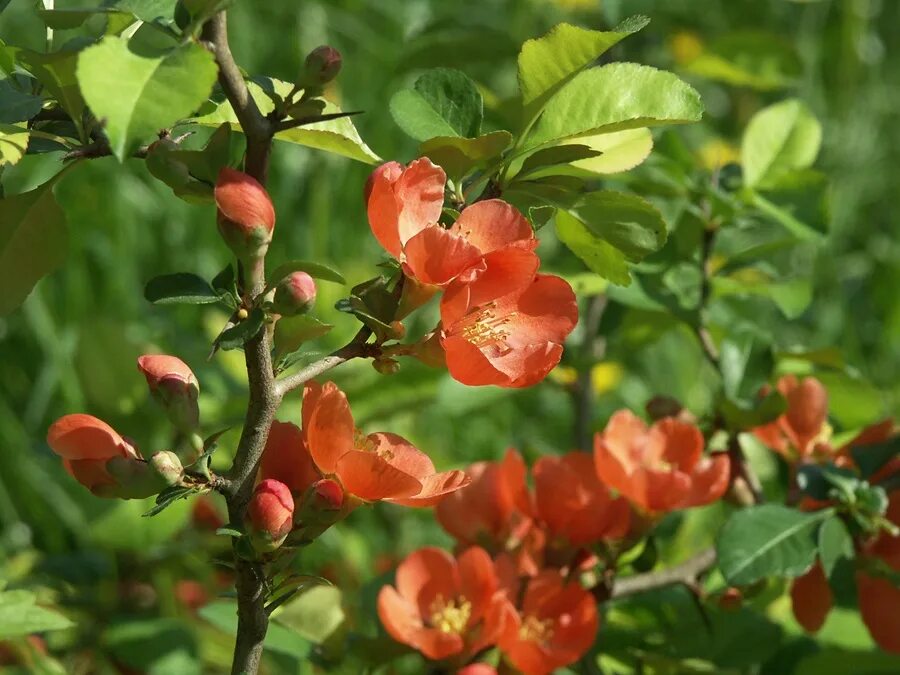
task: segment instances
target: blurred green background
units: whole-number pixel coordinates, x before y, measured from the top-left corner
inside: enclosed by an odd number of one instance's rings
[[[612,50],[612,57],[674,70],[700,89],[708,110],[704,123],[675,132],[708,165],[733,157],[747,119],[760,107],[791,95],[805,99],[825,125],[820,166],[832,179],[827,245],[807,260],[814,278],[810,307],[791,323],[773,314],[769,324],[779,347],[837,348],[855,375],[833,390],[839,426],[855,427],[900,410],[900,222],[894,205],[900,186],[900,58],[896,40],[900,3],[889,0],[456,0],[348,0],[257,3],[237,0],[230,15],[232,50],[246,71],[292,81],[307,50],[326,42],[344,53],[344,69],[333,93],[346,109],[363,109],[355,124],[370,147],[385,159],[411,160],[415,147],[388,115],[388,99],[426,67],[459,67],[496,96],[485,98],[497,111],[515,90],[515,56],[521,43],[563,20],[594,28],[610,27],[633,13],[650,15],[651,26]],[[164,448],[167,433],[162,414],[148,398],[134,359],[151,349],[176,354],[190,364],[200,379],[202,412],[208,431],[241,423],[245,401],[245,376],[239,351],[207,358],[210,342],[227,317],[214,309],[152,307],[142,299],[143,284],[157,274],[187,270],[211,278],[229,259],[215,229],[213,208],[187,205],[150,177],[140,161],[107,158],[81,163],[56,188],[70,226],[68,263],[39,284],[21,309],[0,321],[0,577],[63,609],[78,627],[47,635],[46,646],[67,672],[220,672],[230,660],[230,637],[213,626],[227,623],[228,608],[198,620],[192,606],[227,589],[227,581],[211,562],[228,544],[204,525],[211,516],[182,503],[153,519],[138,518],[147,504],[97,501],[66,475],[43,441],[50,422],[69,412],[95,413],[147,450]],[[386,379],[363,362],[345,365],[332,375],[348,393],[359,427],[405,434],[445,469],[499,456],[512,445],[530,458],[575,447],[575,417],[565,369],[533,390],[465,389],[440,372],[404,362],[401,374]],[[361,190],[371,166],[281,143],[275,149],[269,186],[278,214],[272,261],[299,257],[332,262],[354,284],[373,276],[383,255],[366,224]],[[600,328],[607,341],[602,365],[594,369],[593,429],[622,405],[640,409],[655,392],[677,396],[699,415],[711,404],[710,381],[694,338],[661,314],[610,303]],[[350,624],[363,632],[374,632],[371,604],[382,574],[410,550],[425,544],[450,544],[428,513],[381,506],[360,511],[302,554],[302,567],[340,581]],[[851,609],[834,612],[816,646],[800,635],[783,600],[770,610],[783,625],[782,650],[759,656],[762,672],[821,672],[829,654],[849,651],[873,672],[898,672],[897,663],[871,651],[871,642]],[[0,16],[0,40],[43,50],[44,29],[28,0],[13,0]],[[668,543],[666,560],[676,561],[710,540],[721,513],[714,507],[691,515]],[[322,282],[316,314],[337,328],[314,348],[323,353],[345,342],[357,329],[353,319],[331,308],[347,289]],[[59,155],[29,157],[1,175],[7,195],[29,189],[59,169]],[[306,640],[275,632],[270,672],[305,672]],[[571,254],[550,244],[544,245],[544,268],[571,274],[583,269]],[[726,72],[701,54],[727,54],[732,44],[750,45]],[[226,467],[237,433],[227,434],[214,461]],[[299,395],[284,401],[280,419],[299,420]],[[411,333],[424,333],[434,312],[410,324]],[[747,313],[774,311],[750,300],[741,305]]]

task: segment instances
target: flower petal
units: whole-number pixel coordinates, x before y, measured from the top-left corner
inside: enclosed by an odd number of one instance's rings
[[[502,248],[517,241],[534,239],[533,230],[525,217],[513,206],[499,199],[490,199],[477,202],[465,208],[451,228],[451,232],[463,237],[483,254]]]
[[[99,459],[109,459],[116,456],[136,457],[136,453],[113,428],[98,418],[84,414],[69,414],[53,423],[48,431],[47,443],[58,456],[72,460]]]
[[[669,464],[676,466],[680,470],[689,474],[702,455],[705,442],[702,434],[699,429],[695,426],[672,417],[667,417],[655,423],[650,429],[647,444],[647,461],[662,460]]]
[[[425,284],[440,285],[449,284],[457,275],[481,262],[481,252],[462,237],[453,234],[439,225],[435,224],[424,228],[407,241],[404,248],[405,259],[407,268],[418,281]]]
[[[432,506],[442,501],[445,496],[469,485],[470,480],[466,473],[460,470],[454,470],[433,474],[420,478],[422,486],[419,493],[411,497],[399,499],[392,499],[386,500],[399,505],[411,507],[427,507]]]
[[[399,564],[396,574],[396,587],[402,597],[411,602],[421,607],[423,591],[436,580],[445,584],[442,592],[446,600],[454,598],[460,593],[461,587],[456,562],[448,552],[436,547],[425,547],[412,553]]]
[[[375,237],[386,251],[396,258],[400,258],[402,249],[398,227],[400,207],[394,194],[394,185],[403,171],[403,167],[397,162],[389,162],[378,167],[370,176],[366,185],[366,195],[367,214],[370,227]]]
[[[446,175],[442,168],[434,164],[427,158],[420,158],[410,163],[397,180],[394,190],[399,207],[398,231],[401,245],[405,245],[409,239],[428,225],[438,222],[443,208]]]
[[[461,594],[471,603],[472,611],[468,622],[468,626],[473,626],[484,616],[497,589],[498,583],[493,561],[487,552],[482,548],[476,546],[468,549],[458,556],[457,564],[461,587]]]
[[[717,453],[708,457],[702,458],[696,465],[691,475],[691,490],[685,506],[700,506],[712,503],[723,496],[729,485],[730,471],[730,459],[726,453]]]
[[[856,576],[859,598],[859,605],[862,618],[875,642],[884,650],[896,654],[900,654],[900,613],[898,609],[900,605],[900,589],[885,578],[873,577],[859,571]]]
[[[376,501],[388,498],[400,498],[413,496],[421,491],[422,485],[418,479],[394,467],[386,460],[371,452],[351,450],[340,457],[335,466],[335,472],[346,491],[366,501]]]
[[[291,491],[296,493],[304,491],[321,477],[306,446],[301,430],[294,424],[281,422],[276,420],[272,424],[260,464],[260,479],[275,479],[288,486]]]
[[[817,563],[810,571],[794,580],[791,586],[790,592],[793,613],[797,621],[807,632],[815,633],[822,627],[833,603],[832,592],[821,566]]]
[[[330,474],[335,472],[338,460],[346,453],[354,448],[355,428],[349,404],[345,394],[330,382],[323,389],[321,395],[313,399],[313,408],[309,416],[309,423],[304,429],[310,454],[322,473]]]

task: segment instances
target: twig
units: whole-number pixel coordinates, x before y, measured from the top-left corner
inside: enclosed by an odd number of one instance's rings
[[[359,357],[373,356],[377,347],[355,339],[342,348],[323,358],[305,367],[299,371],[283,379],[276,381],[274,385],[279,398],[302,386],[308,381],[349,360]]]
[[[696,588],[697,580],[715,565],[716,556],[714,548],[707,548],[686,561],[668,569],[640,574],[615,580],[610,594],[611,598],[619,598],[665,587],[677,584],[682,584],[692,589]]]

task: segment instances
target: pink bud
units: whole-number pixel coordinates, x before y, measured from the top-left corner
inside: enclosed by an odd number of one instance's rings
[[[247,513],[253,544],[259,551],[272,551],[279,547],[291,530],[294,507],[294,502],[290,491],[286,485],[274,479],[266,479],[257,485],[248,507]]]
[[[177,357],[166,355],[144,355],[138,358],[138,368],[145,375],[151,394],[167,412],[172,423],[181,430],[191,432],[199,425],[199,410],[198,406],[199,386],[197,379],[189,367]]]
[[[226,243],[241,261],[255,260],[264,256],[272,237],[275,221],[274,207],[268,194],[263,186],[251,176],[224,166],[220,171],[214,193],[218,211],[217,219],[219,230]]]
[[[274,311],[285,316],[292,316],[305,313],[312,308],[315,302],[317,291],[313,278],[305,272],[298,271],[289,275],[280,281],[276,288],[272,305]]]
[[[305,82],[310,85],[324,85],[333,80],[338,74],[342,65],[342,57],[339,51],[327,45],[323,45],[310,52],[305,61]]]
[[[324,510],[338,510],[342,508],[344,499],[344,490],[336,481],[329,479],[320,479],[313,487],[315,495],[315,499],[318,507]]]

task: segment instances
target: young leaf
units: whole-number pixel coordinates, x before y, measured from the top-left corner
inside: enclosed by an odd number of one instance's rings
[[[131,50],[126,39],[106,36],[100,43],[82,51],[78,59],[77,78],[83,95],[96,116],[105,121],[104,129],[114,155],[122,162],[143,143],[153,139],[159,130],[167,128],[196,111],[210,94],[217,72],[215,61],[209,51],[194,43],[188,43],[159,56],[151,57],[140,55]]]
[[[154,304],[208,304],[218,302],[221,295],[208,283],[198,276],[188,273],[175,273],[155,277],[146,284],[144,292],[145,299]]]
[[[42,110],[43,99],[40,97],[14,87],[10,79],[0,80],[0,123],[7,124],[28,121]]]
[[[525,144],[528,149],[574,137],[645,127],[688,123],[698,121],[704,112],[699,93],[672,73],[632,63],[614,63],[584,71],[577,75],[549,101]]]
[[[333,325],[324,323],[317,319],[308,315],[299,315],[291,317],[283,317],[275,324],[274,335],[274,350],[273,359],[276,361],[298,350],[304,342],[320,337],[332,329]]]
[[[175,502],[180,499],[185,499],[198,490],[194,487],[178,486],[177,485],[168,488],[157,495],[154,507],[141,515],[145,517],[151,517],[157,515]]]
[[[750,402],[756,399],[760,390],[767,381],[774,367],[774,357],[772,353],[771,346],[754,333],[744,331],[736,334],[729,334],[720,346],[720,364],[725,394],[731,400],[737,402]]]
[[[666,226],[661,214],[652,204],[635,195],[606,190],[601,190],[583,195],[573,204],[563,207],[557,217],[557,232],[561,240],[587,264],[589,268],[617,284],[627,285],[630,281],[627,262],[637,262],[663,245],[666,238]]]
[[[270,276],[270,280],[266,288],[266,292],[272,289],[283,279],[294,272],[301,271],[305,272],[312,277],[329,281],[340,284],[346,284],[346,281],[340,273],[329,266],[318,262],[299,260],[294,260],[282,264],[275,268]]]
[[[601,152],[586,145],[573,142],[569,144],[563,144],[540,149],[526,158],[515,176],[521,179],[529,177],[533,174],[538,173],[543,168],[569,164],[574,162],[599,156]]]
[[[822,136],[822,126],[804,102],[797,99],[788,99],[763,109],[754,115],[746,129],[741,144],[741,160],[745,184],[749,187],[765,188],[775,186],[781,177],[795,170],[811,167],[818,154]]]
[[[818,533],[818,548],[819,558],[826,576],[830,577],[836,566],[841,559],[852,560],[855,554],[852,539],[842,520],[836,516],[832,516],[823,522]]]
[[[9,314],[24,301],[38,280],[50,273],[62,264],[67,249],[67,233],[65,215],[55,199],[52,188],[60,174],[33,190],[0,200],[0,317]]]
[[[533,174],[534,178],[552,175],[567,175],[590,179],[600,175],[614,174],[629,170],[641,164],[649,155],[653,147],[653,137],[648,127],[575,138],[564,142],[558,146],[552,146],[548,149],[578,146],[589,148],[593,154],[587,157],[578,159],[568,164],[555,164]]]
[[[822,521],[833,514],[830,509],[812,513],[806,513],[775,504],[765,504],[744,509],[733,514],[720,531],[716,545],[718,565],[727,582],[732,585],[747,585],[770,576],[793,578],[804,574],[816,560],[817,549],[814,537],[815,530]]]
[[[13,165],[19,162],[26,153],[28,148],[29,140],[31,135],[28,129],[14,125],[0,124],[0,167],[7,165]]]
[[[18,63],[38,80],[71,118],[77,129],[81,130],[81,123],[85,105],[76,75],[76,68],[79,52],[66,50],[45,54],[21,49],[17,55]]]
[[[35,633],[68,628],[74,625],[68,618],[53,610],[44,608],[36,605],[36,597],[32,592],[22,590],[0,592],[0,640],[6,640]]]
[[[421,141],[437,136],[458,136],[472,138],[478,136],[483,116],[483,102],[481,94],[469,77],[460,71],[446,68],[436,68],[428,71],[419,77],[411,89],[400,90],[390,99],[390,111],[396,123],[412,138]]]
[[[313,585],[273,613],[274,621],[313,643],[321,643],[327,638],[343,623],[345,616],[342,606],[340,589],[331,585]]]
[[[441,166],[452,180],[458,180],[473,170],[500,156],[508,148],[512,141],[512,135],[505,131],[496,131],[473,138],[466,138],[455,136],[442,136],[431,138],[420,145],[418,154],[429,158],[435,163]]]
[[[229,350],[243,347],[244,343],[256,336],[263,327],[265,319],[265,315],[262,309],[258,307],[251,312],[247,318],[232,326],[224,330],[218,337],[215,343],[217,347],[223,350]]]
[[[518,77],[523,107],[523,120],[528,126],[550,98],[583,69],[589,67],[605,52],[624,38],[640,30],[649,23],[649,18],[636,16],[628,19],[612,31],[594,31],[563,23],[556,26],[546,35],[525,42],[518,57]]]

